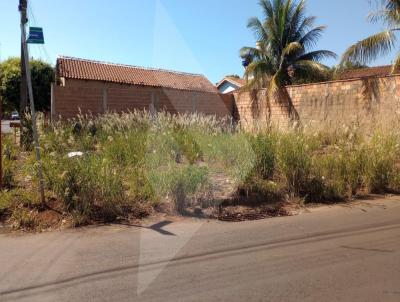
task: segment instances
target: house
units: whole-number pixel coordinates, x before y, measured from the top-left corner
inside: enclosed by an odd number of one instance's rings
[[[387,65],[385,66],[380,66],[363,68],[359,68],[349,69],[342,72],[339,77],[340,80],[344,80],[357,79],[373,77],[382,77],[391,75],[392,67],[393,66]]]
[[[241,88],[242,87],[246,84],[246,80],[241,78],[229,76],[227,76],[216,85],[216,86],[220,93],[225,94],[230,93]]]
[[[152,112],[164,110],[173,113],[199,112],[205,114],[215,115],[219,117],[231,115],[233,104],[232,98],[221,95],[216,87],[203,75],[134,66],[108,63],[69,57],[58,57],[56,65],[56,83],[52,84],[51,119],[62,118],[72,118],[80,113],[102,114],[108,112],[124,112],[136,110],[147,110]]]

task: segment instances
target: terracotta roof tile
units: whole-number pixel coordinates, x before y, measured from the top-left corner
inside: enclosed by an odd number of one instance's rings
[[[217,82],[217,87],[219,87],[226,81],[227,81],[240,87],[244,86],[246,84],[246,80],[241,78],[231,77],[226,77],[223,79],[218,83]]]
[[[184,90],[218,93],[216,87],[203,75],[178,72],[166,70],[147,68],[125,65],[108,63],[68,57],[59,57],[57,60],[57,73],[59,77],[63,77],[69,79],[94,80],[124,84],[141,85],[147,86],[171,88],[175,89]]]
[[[240,86],[244,86],[246,84],[246,80],[242,78],[229,77],[226,79],[228,79],[240,85]]]
[[[353,79],[369,77],[378,77],[387,76],[391,74],[392,66],[388,65],[386,66],[381,66],[365,68],[356,69],[352,69],[344,71],[340,76],[340,80]]]

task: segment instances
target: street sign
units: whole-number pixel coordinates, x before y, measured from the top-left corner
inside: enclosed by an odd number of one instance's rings
[[[39,27],[30,27],[29,30],[29,34],[28,38],[27,43],[32,44],[44,44],[44,38],[43,29]]]

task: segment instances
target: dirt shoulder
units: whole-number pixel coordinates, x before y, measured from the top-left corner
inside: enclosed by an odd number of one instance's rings
[[[262,204],[247,206],[239,204],[215,207],[196,211],[196,208],[188,209],[188,215],[184,216],[176,214],[170,209],[162,208],[158,211],[154,211],[148,216],[141,219],[122,219],[119,221],[111,223],[96,221],[92,221],[80,226],[76,226],[72,225],[70,220],[57,209],[47,209],[43,211],[38,211],[36,215],[37,228],[18,228],[13,223],[13,219],[4,217],[0,224],[0,234],[7,234],[14,233],[19,234],[28,233],[47,232],[65,229],[72,229],[82,227],[96,227],[108,225],[139,227],[154,225],[158,223],[167,221],[171,223],[197,221],[219,221],[231,223],[249,221],[268,219],[279,217],[283,217],[322,213],[324,212],[347,209],[352,211],[367,212],[375,209],[390,210],[390,207],[400,204],[400,195],[369,195],[361,198],[346,202],[327,204],[321,204],[317,203],[304,205],[298,200],[294,200],[290,202],[281,202],[273,204]]]

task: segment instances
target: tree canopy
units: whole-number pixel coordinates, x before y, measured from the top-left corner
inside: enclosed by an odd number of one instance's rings
[[[19,110],[21,77],[20,58],[12,57],[0,63],[0,92],[3,98],[3,112],[8,113],[14,110]],[[36,110],[41,111],[46,111],[50,110],[51,94],[51,84],[54,80],[54,71],[52,66],[40,60],[31,60],[30,62],[35,105]]]
[[[255,17],[248,20],[248,26],[254,33],[257,40],[256,47],[243,47],[240,52],[241,57],[249,64],[246,69],[245,76],[248,80],[247,88],[269,88],[270,94],[285,85],[289,85],[295,82],[307,82],[325,79],[329,74],[329,68],[321,63],[321,60],[328,58],[335,58],[336,54],[328,50],[313,50],[326,27],[322,26],[314,27],[316,17],[306,15],[306,5],[304,0],[297,1],[293,0],[260,0],[259,4],[262,9],[263,15],[263,19],[261,20]]]
[[[375,0],[374,2],[378,5],[378,9],[370,14],[368,17],[369,21],[374,22],[382,21],[387,28],[383,31],[373,35],[358,42],[348,48],[342,57],[341,62],[342,67],[349,62],[357,64],[367,64],[382,55],[386,55],[394,49],[396,44],[396,34],[400,29],[400,0]],[[400,72],[400,51],[393,64],[392,72]]]

